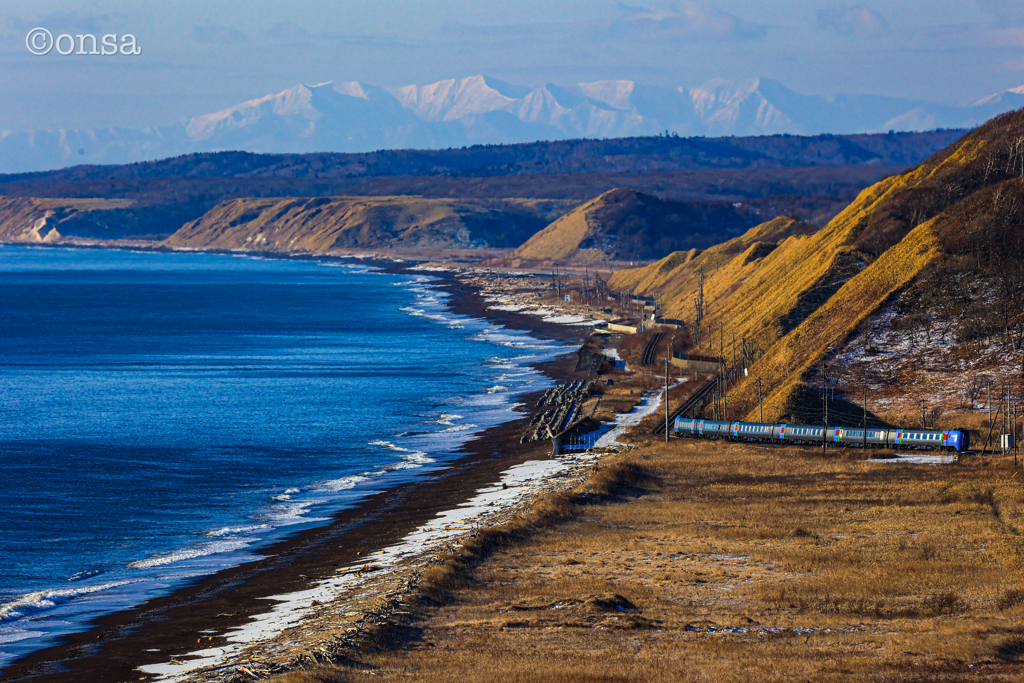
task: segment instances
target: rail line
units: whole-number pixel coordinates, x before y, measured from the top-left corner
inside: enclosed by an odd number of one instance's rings
[[[711,380],[699,389],[670,415],[669,423],[674,424],[676,418],[700,406],[707,395],[713,391],[718,381],[717,378]],[[655,435],[663,435],[665,432],[665,425],[664,421],[660,420],[651,432]]]
[[[657,355],[657,347],[664,335],[664,333],[656,333],[649,339],[645,347],[642,355],[641,364],[647,366],[654,365]]]

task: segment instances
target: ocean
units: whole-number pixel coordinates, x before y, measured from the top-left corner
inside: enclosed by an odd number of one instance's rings
[[[446,294],[429,272],[394,274],[357,260],[292,260],[236,255],[0,246],[0,661],[0,667],[99,616],[168,592],[186,580],[252,559],[253,551],[293,531],[324,523],[331,513],[353,505],[373,492],[425,475],[454,458],[458,447],[481,430],[520,416],[520,395],[552,384],[530,365],[570,350],[563,344],[448,311]]]

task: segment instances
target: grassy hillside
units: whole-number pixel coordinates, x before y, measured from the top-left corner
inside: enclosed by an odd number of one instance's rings
[[[734,269],[749,266],[768,255],[782,242],[791,237],[809,235],[817,230],[816,226],[784,216],[780,216],[772,220],[755,226],[742,235],[702,251],[695,249],[675,252],[646,267],[620,271],[613,276],[610,285],[617,289],[624,289],[645,295],[662,294],[670,304],[670,310],[684,318],[692,317],[692,308],[687,308],[696,292],[699,272],[703,270],[706,279],[705,296],[715,298],[714,292],[720,290],[724,293],[731,284],[741,281],[742,277],[716,277],[716,273],[735,260]]]
[[[1021,367],[1015,358],[1024,348],[1024,315],[1019,311],[1024,289],[1024,180],[1024,112],[1000,116],[904,174],[886,179],[869,188],[825,227],[809,236],[793,233],[773,247],[754,248],[759,233],[786,227],[785,218],[758,227],[740,239],[700,255],[674,254],[648,267],[616,273],[609,284],[647,294],[660,293],[667,304],[666,316],[694,320],[693,301],[699,267],[705,267],[708,328],[714,330],[710,347],[718,352],[723,328],[728,356],[733,336],[750,339],[765,354],[751,366],[748,380],[738,382],[730,395],[730,407],[753,418],[756,413],[756,377],[767,394],[765,418],[780,418],[806,412],[807,380],[817,376],[821,361],[840,355],[850,339],[894,301],[914,295],[927,312],[917,324],[933,325],[935,319],[971,318],[971,333],[962,334],[964,344],[977,334],[1007,349],[1007,366]]]
[[[541,228],[553,214],[568,208],[560,202],[523,200],[465,201],[408,197],[332,197],[314,198],[239,199],[221,203],[198,219],[187,224],[166,240],[168,246],[196,248],[239,249],[319,253],[343,249],[515,247]]]
[[[747,209],[723,203],[681,202],[666,200],[630,189],[619,188],[605,193],[571,211],[535,235],[515,251],[516,258],[544,261],[585,260],[646,260],[675,249],[708,247],[729,238],[736,231],[757,222],[757,216]]]

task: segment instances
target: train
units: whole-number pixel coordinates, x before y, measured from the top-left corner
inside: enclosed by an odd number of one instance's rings
[[[682,436],[799,444],[820,445],[824,441],[841,445],[882,448],[908,448],[965,451],[969,449],[970,435],[967,430],[955,429],[945,431],[902,428],[855,427],[788,424],[716,421],[691,418],[677,417],[674,426],[675,434]]]

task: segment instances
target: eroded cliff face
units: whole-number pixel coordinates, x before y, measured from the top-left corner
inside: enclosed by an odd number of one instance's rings
[[[87,237],[83,228],[91,224],[101,224],[110,220],[113,215],[132,206],[134,201],[121,199],[110,200],[102,199],[47,199],[16,197],[0,197],[0,242],[53,244],[67,241],[71,236]]]
[[[476,201],[411,197],[322,197],[317,198],[237,199],[223,202],[197,220],[189,222],[164,242],[169,246],[183,248],[244,249],[289,252],[324,253],[334,250],[396,248],[436,248],[440,249],[485,247],[506,248],[516,247],[545,226],[554,216],[571,207],[572,203],[516,199]]]

